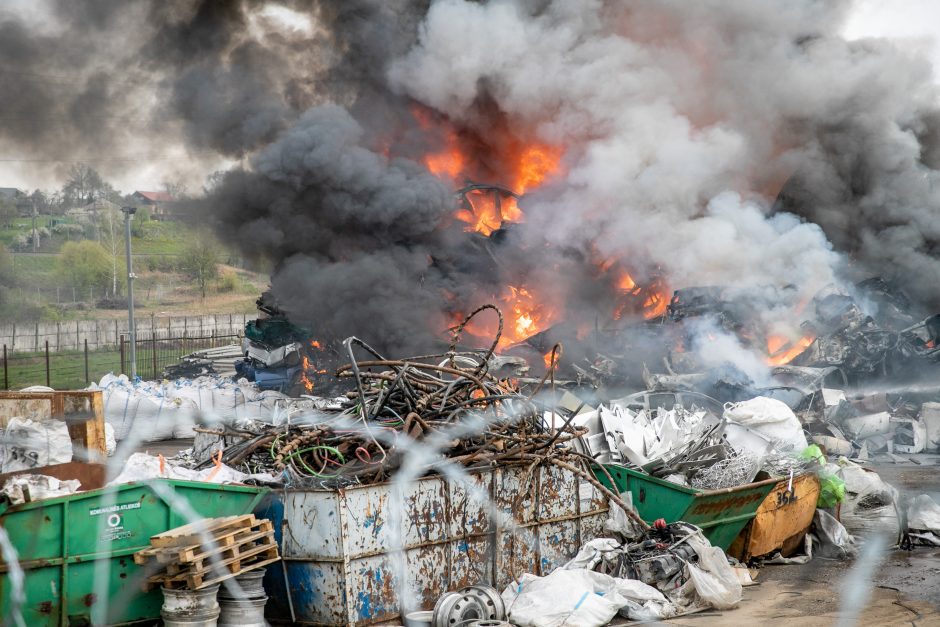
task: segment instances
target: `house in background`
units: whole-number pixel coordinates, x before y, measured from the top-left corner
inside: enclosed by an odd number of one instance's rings
[[[173,196],[166,192],[156,191],[135,191],[132,196],[139,207],[147,207],[151,214],[151,218],[157,220],[169,220],[180,219],[183,217],[180,213],[180,204]]]

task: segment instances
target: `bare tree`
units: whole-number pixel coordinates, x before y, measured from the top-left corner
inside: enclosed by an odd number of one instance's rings
[[[195,280],[200,290],[203,299],[205,299],[209,283],[219,275],[218,266],[221,261],[219,249],[214,239],[210,234],[203,232],[195,237],[183,253],[180,263],[181,270],[191,278]]]
[[[70,168],[67,180],[62,191],[65,198],[69,203],[87,204],[99,197],[106,184],[98,172],[86,164],[82,163],[75,163]]]
[[[180,180],[173,181],[171,180],[165,180],[162,184],[164,191],[177,201],[187,197],[187,186]]]

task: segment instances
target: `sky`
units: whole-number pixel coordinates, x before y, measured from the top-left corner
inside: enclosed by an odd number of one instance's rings
[[[844,30],[846,37],[853,39],[869,37],[887,37],[896,41],[899,45],[923,52],[933,60],[936,80],[940,82],[940,0],[856,0],[856,6]],[[127,193],[137,190],[159,190],[163,180],[174,177],[166,175],[166,163],[142,163],[137,166],[126,169],[121,175],[108,179],[116,188]],[[56,188],[60,185],[44,176],[40,179],[35,176],[35,168],[28,163],[5,163],[0,160],[0,187],[12,186],[27,190]],[[10,12],[30,18],[38,23],[50,23],[45,13],[50,7],[41,0],[0,0],[0,12]],[[186,159],[184,146],[164,147],[159,151],[165,160]],[[219,159],[203,168],[206,173],[230,166],[231,162]],[[189,182],[190,191],[198,191],[200,186],[194,181]],[[309,24],[291,24],[292,28],[309,28]],[[290,21],[290,16],[273,15]]]

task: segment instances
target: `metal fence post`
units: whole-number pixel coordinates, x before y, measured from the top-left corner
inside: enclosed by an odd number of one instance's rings
[[[157,346],[155,333],[152,332],[152,354],[153,376],[153,380],[157,380]]]
[[[119,337],[120,355],[120,359],[121,373],[125,375],[125,337],[122,333]]]
[[[4,379],[4,389],[9,390],[8,362],[7,353],[7,346],[5,343],[3,346],[3,357]]]
[[[85,377],[86,385],[90,385],[89,368],[89,359],[88,342],[87,337],[84,340],[84,363]]]
[[[51,388],[50,363],[49,341],[45,339],[45,358],[46,380],[46,386]]]

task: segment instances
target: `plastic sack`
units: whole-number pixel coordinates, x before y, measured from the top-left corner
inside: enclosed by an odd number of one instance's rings
[[[0,469],[3,473],[69,462],[72,460],[73,451],[71,439],[65,422],[57,420],[47,420],[39,423],[29,419],[15,417],[10,419],[0,439]]]
[[[117,446],[115,435],[115,429],[111,423],[105,422],[104,427],[106,450],[106,455],[110,457],[115,453]]]
[[[111,486],[159,478],[164,478],[205,482],[218,484],[233,483],[244,483],[248,478],[264,482],[274,482],[275,476],[265,473],[249,475],[236,470],[224,464],[200,470],[194,470],[172,464],[163,459],[162,463],[160,458],[143,453],[134,453],[128,459],[119,475],[106,485]]]
[[[717,609],[730,609],[739,603],[743,594],[743,589],[739,579],[728,562],[726,554],[720,548],[712,546],[700,532],[688,537],[687,543],[698,553],[699,560],[697,564],[687,563],[691,582],[698,597],[707,604]]]
[[[817,474],[820,484],[820,491],[817,502],[817,507],[825,509],[832,508],[845,500],[846,492],[845,483],[841,478],[834,474],[824,471],[819,471]]]
[[[838,475],[845,483],[846,497],[840,513],[843,525],[854,536],[862,536],[875,533],[883,534],[896,539],[900,534],[900,519],[897,507],[898,494],[895,488],[882,480],[880,476],[842,458]]]
[[[856,551],[854,545],[854,539],[840,522],[827,512],[817,509],[814,514],[813,527],[813,534],[818,545],[814,551],[821,557],[836,559],[844,559],[854,557]]]
[[[610,622],[627,601],[618,595],[609,581],[598,580],[597,575],[610,580],[614,578],[582,569],[572,570],[558,569],[544,578],[525,573],[518,583],[511,583],[501,594],[508,611],[509,621],[520,627],[599,627]]]
[[[940,506],[928,494],[921,494],[914,498],[909,505],[907,511],[907,525],[909,529],[924,531],[940,532]]]
[[[27,502],[27,495],[30,502],[72,494],[80,490],[81,483],[78,479],[62,480],[49,476],[37,474],[24,474],[15,476],[7,480],[0,491],[8,498],[11,504],[15,505]]]
[[[803,460],[811,460],[816,462],[821,465],[826,464],[826,459],[820,447],[816,444],[811,444],[801,451],[798,457]]]
[[[600,563],[608,559],[614,558],[622,553],[620,541],[610,538],[597,538],[591,540],[581,547],[577,555],[561,567],[565,569],[583,569],[592,570]]]
[[[175,381],[131,381],[124,375],[108,374],[88,389],[101,389],[104,393],[104,405],[105,421],[114,428],[117,442],[133,436],[137,441],[151,442],[174,438],[194,438],[193,428],[199,419],[209,423],[214,421],[229,422],[241,419],[255,418],[270,423],[285,413],[285,407],[299,402],[276,391],[259,392],[257,386],[243,379],[235,382],[219,376],[205,376],[194,379],[179,379]]]
[[[802,451],[808,447],[801,423],[790,408],[784,402],[774,399],[760,396],[749,400],[727,405],[723,416],[726,420],[743,425],[775,442],[777,449],[781,451]]]

